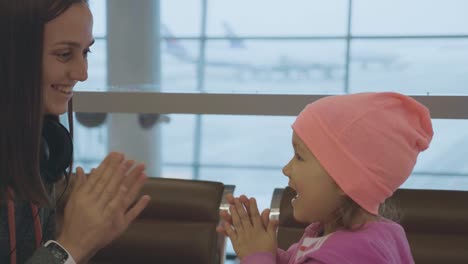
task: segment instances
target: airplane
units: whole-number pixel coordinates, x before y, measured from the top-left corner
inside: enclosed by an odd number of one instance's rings
[[[223,53],[224,59],[214,60],[209,58],[205,60],[206,67],[227,68],[235,70],[239,78],[249,76],[256,79],[259,79],[270,76],[275,73],[282,73],[284,77],[288,78],[294,73],[297,75],[307,76],[311,70],[322,71],[327,78],[332,78],[333,71],[343,67],[338,64],[311,63],[305,62],[304,63],[292,61],[290,57],[286,55],[282,55],[278,57],[277,61],[271,64],[263,63],[252,63],[248,61],[241,61],[237,59],[232,59],[225,58],[227,52],[232,52],[234,57],[238,57],[236,50],[247,50],[245,43],[242,39],[238,38],[231,26],[227,22],[223,22],[223,26],[225,30],[229,45]],[[161,34],[165,44],[163,52],[185,63],[198,63],[198,59],[194,56],[177,40],[169,29],[165,24],[161,24]],[[252,51],[248,51],[250,56]]]
[[[350,58],[351,63],[355,63],[359,64],[362,70],[368,70],[370,66],[374,65],[377,66],[381,66],[382,69],[390,70],[393,69],[403,69],[408,65],[398,62],[399,57],[397,55],[389,54],[374,54],[367,52],[366,53],[356,54],[352,54]]]
[[[344,62],[327,60],[318,58],[316,61],[292,58],[291,55],[279,54],[273,62],[252,62],[242,58],[251,58],[254,53],[257,57],[261,52],[254,52],[247,47],[244,40],[238,37],[230,23],[224,22],[222,23],[229,45],[222,47],[222,52],[219,52],[223,59],[216,59],[210,58],[209,54],[205,60],[205,66],[220,69],[232,69],[238,79],[243,81],[247,78],[267,80],[277,80],[272,77],[279,74],[285,79],[299,78],[300,79],[310,79],[314,77],[320,76],[325,80],[343,79],[345,67]],[[358,64],[361,70],[369,70],[378,66],[383,70],[401,69],[407,65],[398,62],[398,56],[391,54],[380,54],[367,52],[360,54],[354,52],[350,58],[351,63]],[[182,62],[192,64],[198,63],[198,58],[191,54],[178,40],[165,24],[161,24],[161,36],[165,43],[163,53],[167,54]],[[261,59],[258,61],[266,61]]]
[[[228,23],[224,21],[223,24],[224,30],[225,28],[226,35],[229,39],[231,49],[232,48],[245,48],[245,46],[243,42],[236,34],[233,29]]]

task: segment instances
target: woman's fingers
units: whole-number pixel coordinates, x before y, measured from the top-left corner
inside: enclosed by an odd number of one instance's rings
[[[134,164],[134,160],[125,160],[123,154],[115,152],[108,155],[103,161],[98,168],[93,171],[89,178],[90,178],[86,185],[88,194],[93,197],[95,204],[107,212],[112,212],[120,210],[126,211],[130,205],[135,199],[144,184],[146,177],[143,173],[145,166],[144,164],[140,164],[131,169]]]
[[[115,155],[111,155],[115,153],[110,154],[111,158],[109,161],[108,166],[104,168],[104,171],[99,175],[94,175],[98,177],[98,178],[95,183],[95,185],[93,189],[92,188],[92,193],[99,196],[106,187],[112,178],[117,173],[121,176],[125,173],[124,162],[124,155],[116,152]],[[99,171],[99,167],[98,170],[96,171]]]
[[[126,186],[130,191],[131,189],[130,193],[134,193],[132,191],[134,185],[140,180],[145,169],[145,164],[141,163],[136,166],[129,172],[125,176],[123,182],[122,181],[123,186]],[[134,198],[127,204],[127,207],[132,203]],[[143,175],[143,178],[146,179],[146,175]],[[143,183],[146,181],[145,179]]]
[[[120,186],[119,190],[109,203],[104,207],[104,211],[105,215],[111,218],[118,216],[115,214],[121,210],[124,210],[122,205],[126,195],[127,195],[128,191],[127,187],[121,186]]]
[[[75,180],[74,185],[73,183],[74,189],[73,187],[72,193],[75,192],[80,189],[83,185],[86,177],[84,171],[82,167],[77,167],[76,171]]]
[[[100,177],[103,173],[109,164],[112,158],[113,160],[118,153],[113,152],[108,154],[98,167],[98,168],[93,169],[93,170],[88,178],[88,183],[85,188],[85,191],[89,192],[93,189]]]
[[[129,191],[126,197],[125,196],[123,207],[124,207],[126,211],[133,202],[134,202],[136,198],[139,194],[142,188],[146,182],[147,180],[147,175],[142,172],[141,171],[139,175],[132,175],[131,177],[135,179],[136,180],[132,181],[130,186],[123,183],[121,184],[124,186],[130,189],[129,190]],[[127,175],[126,177],[130,177],[130,176]]]
[[[105,205],[106,210],[110,215],[114,215],[120,212],[124,219],[124,227],[136,218],[147,205],[150,199],[148,195],[143,196],[138,202],[129,209],[130,206],[140,192],[147,179],[146,175],[142,172],[145,168],[144,164],[140,164],[124,177],[126,178],[120,181],[116,178],[111,180],[109,184],[109,190],[105,190],[100,198],[101,201],[108,201]],[[113,189],[117,189],[118,191],[112,192]],[[117,175],[113,177],[118,177]]]
[[[127,160],[120,164],[118,169],[115,171],[113,175],[110,175],[108,181],[99,195],[98,202],[103,206],[105,206],[115,195],[118,191],[123,182],[125,177],[125,173],[133,166],[134,161],[130,160]],[[123,185],[128,191],[129,187],[124,185]]]
[[[127,212],[125,215],[125,220],[126,226],[127,226],[136,219],[137,216],[145,209],[148,204],[150,200],[150,196],[146,195],[144,195],[144,196],[140,198],[138,202],[129,210]]]
[[[130,204],[139,193],[146,179],[144,172],[144,165],[138,165],[132,170],[129,169],[134,166],[134,161],[125,161],[123,154],[117,153],[110,153],[96,169],[92,172],[90,176],[86,177],[81,167],[77,169],[75,185],[72,190],[72,195],[68,201],[66,206],[63,227],[60,238],[65,241],[74,241],[75,244],[83,246],[88,251],[92,251],[97,249],[110,242],[122,233],[128,226],[142,211],[147,205],[149,201],[149,196],[143,196],[132,207]]]

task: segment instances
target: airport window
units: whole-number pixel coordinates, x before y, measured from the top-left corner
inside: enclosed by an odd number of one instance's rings
[[[280,170],[292,153],[290,145],[290,126],[295,114],[291,105],[301,100],[290,95],[317,96],[355,92],[392,90],[411,95],[431,95],[426,103],[434,114],[435,138],[429,150],[421,155],[413,174],[403,187],[412,188],[468,190],[468,168],[465,161],[468,139],[468,18],[463,11],[468,9],[468,4],[463,0],[403,1],[335,0],[331,1],[205,0],[182,0],[142,1],[125,8],[140,32],[132,30],[120,31],[120,17],[114,14],[121,8],[118,1],[90,0],[95,19],[96,42],[89,57],[89,81],[77,85],[75,108],[79,112],[75,119],[75,165],[91,169],[111,150],[123,150],[136,157],[145,157],[153,176],[222,181],[237,186],[236,192],[260,197],[262,207],[268,207],[273,189],[287,184]],[[213,109],[190,105],[191,99],[208,98],[212,94],[252,96],[251,102],[263,102],[264,97],[279,95],[279,105],[264,112],[261,104],[254,109],[213,102]],[[160,94],[183,94],[184,100],[171,100],[159,105],[150,105],[140,112],[134,110],[148,97],[145,92]],[[115,92],[121,92],[129,98],[124,104],[101,99],[103,95],[110,97]],[[143,10],[154,16],[138,16]],[[84,114],[98,109],[101,114]],[[189,109],[177,113],[176,108]]]
[[[335,94],[364,91],[391,90],[413,95],[458,95],[464,100],[468,84],[468,36],[462,27],[458,26],[464,18],[459,15],[463,1],[434,1],[440,16],[446,16],[438,27],[427,26],[436,11],[433,6],[426,6],[423,13],[416,4],[407,5],[398,0],[388,8],[402,19],[408,20],[412,9],[424,23],[415,21],[413,26],[394,28],[391,17],[381,10],[390,0],[378,4],[368,1],[338,1],[326,2],[321,6],[320,2],[298,1],[291,3],[291,10],[310,9],[312,14],[324,12],[323,21],[309,20],[310,26],[301,24],[304,20],[289,14],[282,17],[279,28],[275,22],[286,9],[279,1],[268,6],[264,1],[232,3],[228,1],[183,1],[187,8],[179,9],[177,1],[155,1],[151,6],[156,16],[160,17],[159,35],[160,75],[159,83],[113,87],[109,82],[108,22],[112,17],[107,11],[119,8],[106,6],[106,1],[90,1],[95,17],[95,33],[97,41],[89,58],[89,81],[79,84],[78,91],[110,91],[114,88],[137,94],[139,90],[167,92],[245,94]],[[280,140],[273,139],[274,133],[290,129],[288,122],[277,120],[293,120],[289,113],[282,118],[245,113],[241,116],[203,115],[170,115],[167,122],[158,122],[159,129],[156,133],[160,143],[150,147],[161,149],[150,153],[157,153],[160,167],[155,174],[170,177],[203,178],[201,171],[206,167],[215,168],[254,169],[262,166],[279,170],[282,164],[275,157],[288,153],[287,144],[275,145]],[[450,109],[435,124],[437,134],[430,152],[430,162],[421,161],[417,168],[420,174],[433,174],[465,178],[468,174],[456,157],[461,157],[457,149],[466,137],[459,127],[464,125],[467,113],[452,113]],[[109,115],[106,125],[92,127],[83,123],[83,117],[77,118],[75,128],[76,164],[91,168],[110,150],[119,147],[119,140],[112,142],[111,124],[117,123],[119,115]],[[277,124],[275,128],[264,134],[257,148],[253,150],[242,149],[242,144],[251,145],[248,139],[257,137],[243,130],[249,122],[260,124]],[[243,9],[248,19],[261,15],[264,21],[257,26],[252,22],[250,27],[241,20]],[[434,182],[432,188],[468,188],[465,184],[450,187]],[[254,164],[237,159],[247,157],[244,153],[252,153]],[[138,100],[119,105],[121,112],[127,112],[126,105],[138,104]],[[216,154],[224,149],[230,153],[226,160]],[[346,31],[348,19],[353,23],[348,36]],[[139,52],[130,48],[123,57]],[[444,162],[435,167],[438,154]],[[291,25],[291,31],[281,29],[285,25]],[[377,25],[372,29],[369,22],[375,20]],[[453,159],[449,159],[447,150],[453,153]],[[367,34],[374,37],[369,39],[359,34]],[[268,154],[261,158],[261,150]],[[457,136],[446,136],[455,131]],[[455,24],[453,17],[460,17]],[[432,37],[422,38],[426,34]]]
[[[357,60],[350,65],[350,92],[370,91],[378,89],[395,91],[407,94],[430,95],[466,95],[468,91],[468,38],[461,39],[402,39],[380,40],[354,40],[351,51],[351,58]],[[368,51],[364,55],[361,51]]]
[[[464,12],[468,7],[468,2],[461,0],[433,0],[429,1],[421,0],[414,0],[410,1],[400,0],[387,0],[383,1],[361,0],[354,0],[352,3],[352,35],[380,36],[384,35],[391,36],[425,36],[429,35],[436,36],[449,36],[464,35],[468,34],[468,19]]]

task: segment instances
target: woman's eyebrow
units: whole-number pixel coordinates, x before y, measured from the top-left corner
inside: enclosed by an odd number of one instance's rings
[[[54,44],[57,45],[66,45],[74,47],[81,48],[82,46],[79,42],[71,41],[61,41]],[[95,42],[95,40],[93,39],[88,46],[88,47],[93,45]]]

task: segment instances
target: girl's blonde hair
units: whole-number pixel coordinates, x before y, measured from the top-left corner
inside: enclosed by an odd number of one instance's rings
[[[344,196],[343,200],[340,207],[336,210],[335,210],[327,224],[333,230],[340,230],[338,229],[354,231],[362,228],[365,223],[361,223],[356,226],[354,220],[358,214],[362,209],[359,205],[348,196]],[[377,216],[397,222],[399,222],[401,218],[401,214],[397,207],[391,199],[387,199],[384,203],[380,205],[379,210],[379,215]]]

